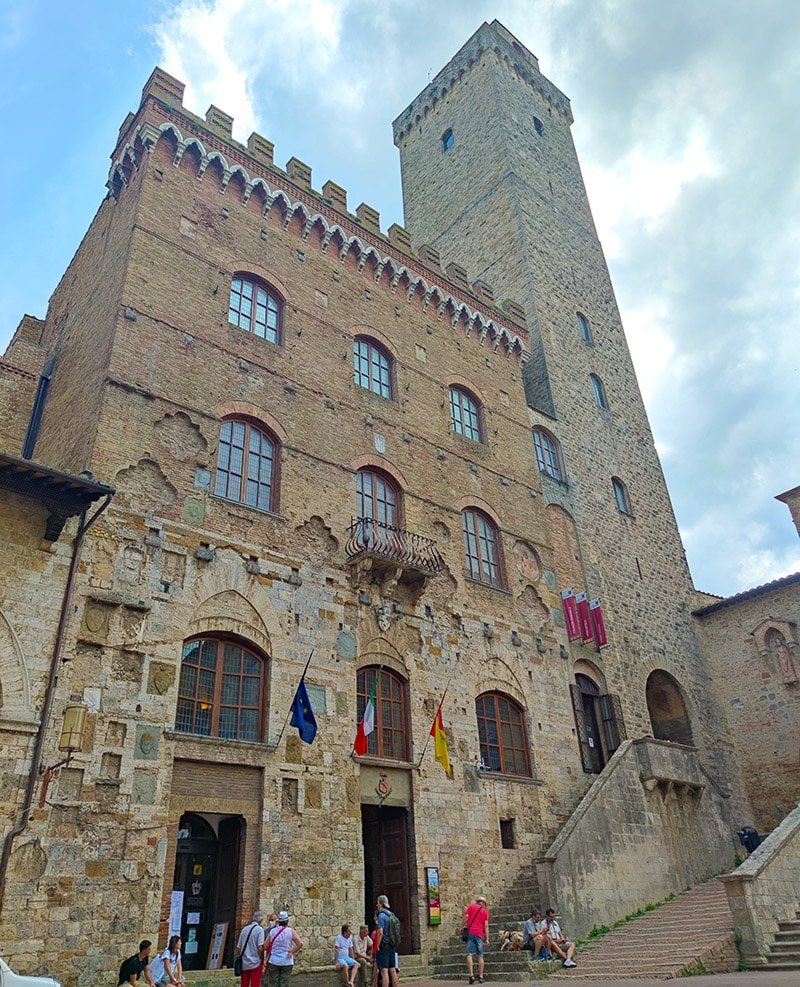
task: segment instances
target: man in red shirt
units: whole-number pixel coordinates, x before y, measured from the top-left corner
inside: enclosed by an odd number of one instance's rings
[[[481,985],[484,981],[484,943],[489,944],[489,917],[486,898],[479,894],[474,902],[466,907],[462,932],[467,932],[467,952],[466,959],[469,978],[469,984],[474,984],[475,979],[473,973],[473,955],[478,954],[478,979]]]

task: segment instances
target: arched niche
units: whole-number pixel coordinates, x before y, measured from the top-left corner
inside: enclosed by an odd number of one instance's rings
[[[675,679],[664,670],[656,669],[649,675],[646,686],[646,700],[652,728],[653,737],[658,740],[665,740],[689,746],[694,746],[690,722],[681,688]]]

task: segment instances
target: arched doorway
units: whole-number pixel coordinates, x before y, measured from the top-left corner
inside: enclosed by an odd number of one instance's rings
[[[693,747],[692,731],[681,689],[676,680],[666,671],[658,669],[649,675],[646,686],[646,700],[654,738],[660,740],[665,740]]]
[[[182,894],[181,935],[183,942],[183,965],[186,970],[207,969],[210,943],[216,926],[227,922],[228,930],[224,949],[217,966],[232,966],[236,931],[236,911],[242,820],[239,816],[206,817],[189,811],[182,815],[179,824],[173,884],[173,891]]]
[[[575,682],[570,687],[583,768],[588,773],[600,773],[626,735],[621,703],[618,696],[604,693],[596,682],[585,674],[575,673]]]

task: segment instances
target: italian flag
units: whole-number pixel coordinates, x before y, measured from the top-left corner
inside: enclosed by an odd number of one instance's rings
[[[354,744],[354,751],[357,755],[362,756],[367,752],[367,738],[374,731],[375,723],[375,698],[379,679],[381,674],[379,670],[375,676],[372,690],[369,699],[365,708],[362,720],[359,724]]]

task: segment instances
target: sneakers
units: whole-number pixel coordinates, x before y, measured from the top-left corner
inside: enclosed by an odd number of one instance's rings
[[[470,976],[469,979],[469,984],[472,985],[474,984],[474,980],[475,980],[474,976]]]
[[[577,966],[577,963],[572,959],[567,959],[562,963],[563,967],[568,968],[573,968]]]

